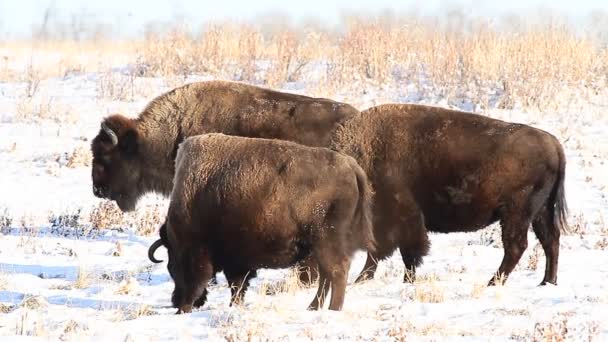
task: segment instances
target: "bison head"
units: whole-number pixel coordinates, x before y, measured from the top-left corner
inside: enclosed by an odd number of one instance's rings
[[[92,142],[91,148],[93,157],[92,168],[93,194],[98,197],[114,200],[122,211],[133,211],[140,193],[139,188],[141,169],[138,153],[138,133],[135,121],[120,115],[114,115],[105,119],[101,124],[101,129]]]

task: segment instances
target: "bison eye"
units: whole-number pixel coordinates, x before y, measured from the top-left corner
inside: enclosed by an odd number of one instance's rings
[[[96,167],[97,166],[104,168],[108,168],[110,166],[111,162],[110,157],[106,156],[100,156],[93,159],[93,163]]]

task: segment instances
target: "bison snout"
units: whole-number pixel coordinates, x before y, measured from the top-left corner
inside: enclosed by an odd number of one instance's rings
[[[94,186],[93,187],[93,192],[96,197],[103,198],[108,198],[108,189],[104,187]]]

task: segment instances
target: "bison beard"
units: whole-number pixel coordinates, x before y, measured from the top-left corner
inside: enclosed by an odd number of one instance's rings
[[[176,174],[166,221],[160,230],[160,238],[149,250],[149,259],[154,259],[154,250],[161,245],[167,246],[169,258],[168,270],[176,286],[171,300],[179,313],[190,312],[192,308],[203,305],[206,299],[208,282],[214,273],[223,270],[231,289],[231,305],[242,301],[250,279],[255,277],[258,268],[282,268],[292,266],[309,255],[319,267],[319,288],[308,309],[320,309],[331,286],[330,310],[338,310],[342,308],[350,259],[357,249],[375,250],[371,224],[371,190],[364,172],[354,159],[325,148],[312,148],[285,141],[234,137],[221,134],[209,134],[189,138],[180,146],[176,160]]]
[[[374,234],[378,244],[376,251],[368,254],[367,262],[357,281],[373,277],[378,260],[384,259],[399,247],[406,269],[404,281],[413,281],[416,267],[420,265],[429,248],[427,231],[444,233],[476,231],[497,221],[501,223],[504,257],[498,270],[488,284],[493,285],[499,279],[505,280],[514,268],[527,246],[527,230],[531,225],[544,250],[547,262],[544,277],[541,284],[556,283],[560,232],[567,227],[566,218],[567,211],[564,190],[565,158],[562,146],[555,137],[548,133],[525,125],[505,122],[478,115],[439,108],[416,105],[383,105],[368,109],[337,130],[331,148],[354,157],[366,172],[375,191],[374,212]]]

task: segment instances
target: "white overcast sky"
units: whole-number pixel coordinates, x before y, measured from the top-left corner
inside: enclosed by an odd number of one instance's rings
[[[0,0],[0,33],[11,36],[29,34],[33,27],[40,24],[47,8],[52,7],[55,15],[65,18],[84,13],[95,21],[109,24],[120,33],[129,34],[137,34],[142,32],[145,23],[153,21],[170,21],[177,17],[183,18],[188,24],[195,25],[205,21],[231,18],[245,20],[269,13],[283,13],[292,21],[311,18],[327,24],[337,23],[343,11],[357,11],[363,13],[375,13],[385,10],[395,12],[410,11],[414,10],[422,14],[443,14],[449,8],[459,8],[466,14],[477,16],[494,16],[511,12],[524,14],[542,9],[550,9],[575,19],[582,18],[594,10],[608,11],[608,0],[509,0],[505,1],[489,0],[312,0],[170,0]]]

